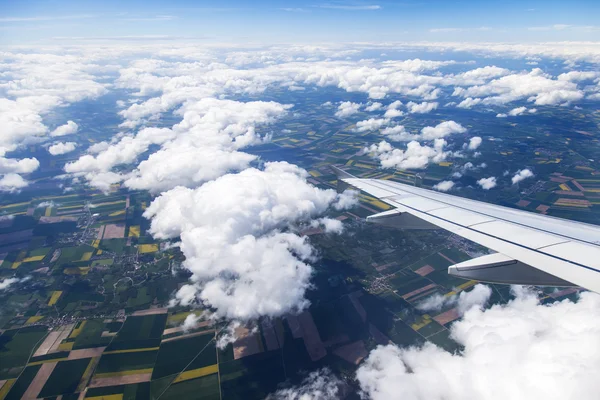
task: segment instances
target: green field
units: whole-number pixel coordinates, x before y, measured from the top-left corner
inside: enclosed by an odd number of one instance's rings
[[[36,365],[34,366],[30,366],[25,368],[17,380],[14,384],[4,400],[20,400],[27,389],[37,373],[41,367],[41,365]]]
[[[216,351],[213,332],[202,335],[196,336],[190,338],[173,340],[162,343],[160,347],[153,372],[152,379],[156,379],[179,373],[193,360],[193,362],[188,369],[194,369],[212,365],[217,363]]]
[[[18,375],[20,371],[20,367],[24,366],[30,356],[41,342],[48,332],[47,327],[43,326],[34,326],[13,330],[5,331],[0,337],[0,379],[12,378]]]
[[[152,350],[150,351],[145,351],[121,353],[103,354],[96,368],[96,374],[135,370],[153,368],[155,363],[158,350]]]
[[[63,394],[74,393],[82,378],[85,371],[91,360],[89,357],[84,359],[61,361],[57,364],[40,393],[41,397],[57,396]]]

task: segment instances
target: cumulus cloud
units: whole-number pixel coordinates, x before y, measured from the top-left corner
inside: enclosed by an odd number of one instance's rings
[[[422,145],[416,141],[412,141],[408,143],[405,150],[395,148],[386,141],[382,141],[378,144],[374,144],[364,149],[365,152],[371,153],[373,157],[379,160],[382,167],[385,168],[410,169],[420,169],[424,168],[431,162],[440,162],[445,160],[449,153],[444,151],[444,147],[447,143],[442,139],[435,139],[433,146]]]
[[[483,308],[487,303],[492,293],[491,287],[481,284],[476,284],[471,291],[462,291],[459,295],[443,296],[439,294],[435,294],[422,301],[417,305],[417,309],[424,311],[439,311],[443,308],[448,307],[457,307],[457,311],[462,315],[473,307]]]
[[[0,157],[0,174],[13,173],[20,173],[25,174],[33,172],[39,168],[39,161],[35,158],[14,159],[2,157]]]
[[[60,155],[68,153],[74,151],[77,146],[76,143],[72,142],[59,142],[57,143],[52,145],[48,148],[48,152],[52,155]]]
[[[282,389],[279,390],[273,394],[267,396],[266,400],[333,400],[338,398],[339,394],[339,388],[341,382],[327,367],[313,372],[312,372],[302,381],[300,385]]]
[[[382,130],[381,133],[386,136],[389,140],[396,141],[410,141],[417,140],[421,137],[418,135],[409,133],[403,125],[397,125],[392,127],[388,127]]]
[[[418,113],[422,114],[431,112],[432,110],[437,109],[439,103],[435,102],[421,102],[423,103],[408,102],[406,106],[407,109],[409,113]]]
[[[477,136],[470,138],[468,145],[466,145],[466,149],[467,148],[470,150],[475,150],[479,148],[482,142],[482,138]]]
[[[338,107],[337,112],[336,110],[335,116],[339,118],[344,118],[352,115],[358,113],[361,106],[361,104],[348,101],[344,102],[342,102]]]
[[[21,175],[14,173],[8,173],[0,178],[0,191],[4,192],[8,192],[12,193],[17,192],[21,189],[29,185],[29,182],[24,179]]]
[[[478,98],[473,98],[469,97],[461,101],[457,106],[458,108],[462,108],[469,109],[478,104],[481,103],[482,99]]]
[[[176,294],[176,300],[183,305],[199,303],[214,310],[214,317],[238,320],[249,320],[264,316],[278,316],[305,308],[309,304],[304,295],[309,286],[312,269],[309,262],[314,259],[313,250],[306,238],[286,229],[303,221],[309,221],[337,203],[341,197],[332,190],[321,190],[307,183],[308,172],[284,162],[266,163],[264,170],[250,168],[236,174],[228,174],[194,189],[178,187],[159,195],[145,211],[144,216],[151,219],[150,234],[159,239],[181,238],[181,250],[187,256],[183,266],[192,272],[191,283],[182,287]]]
[[[427,140],[431,140],[445,137],[451,134],[458,133],[462,133],[466,132],[466,128],[465,128],[460,124],[453,121],[445,121],[433,127],[424,127],[421,132],[422,139]]]
[[[67,123],[58,127],[51,132],[50,135],[54,137],[58,137],[72,134],[77,133],[78,129],[78,125],[73,121],[69,120]]]
[[[527,111],[527,108],[523,106],[524,107],[519,107],[512,109],[508,112],[508,116],[517,116],[522,114]]]
[[[490,177],[486,178],[482,178],[477,181],[477,183],[481,188],[485,190],[489,190],[497,186],[497,182],[496,177]]]
[[[378,102],[372,102],[365,107],[365,111],[371,112],[376,111],[382,108],[383,106],[383,104]]]
[[[358,132],[373,131],[381,128],[381,127],[390,123],[390,120],[387,118],[370,118],[370,119],[357,122],[355,130]]]
[[[522,169],[524,170],[518,170],[516,174],[512,177],[512,184],[516,184],[526,179],[534,176],[533,172],[531,170],[527,169]]]
[[[463,317],[450,327],[451,337],[465,348],[459,353],[450,353],[429,343],[421,347],[401,348],[391,345],[377,347],[360,367],[356,376],[365,395],[374,400],[400,397],[404,399],[461,400],[467,399],[490,400],[512,398],[527,399],[531,398],[560,399],[570,398],[595,399],[599,388],[597,376],[600,371],[600,351],[596,344],[600,329],[600,296],[593,293],[582,293],[576,303],[567,300],[541,305],[533,293],[521,289],[513,291],[517,298],[504,305],[495,305],[485,311],[475,307],[465,312]]]
[[[451,181],[442,181],[433,186],[433,189],[443,192],[446,192],[450,190],[454,187],[455,183]]]
[[[89,149],[90,153],[65,166],[65,172],[84,176],[92,185],[104,190],[112,183],[124,180],[125,186],[138,190],[149,190],[153,192],[168,190],[178,185],[195,186],[229,172],[245,169],[257,156],[238,151],[246,147],[262,143],[270,136],[257,134],[257,127],[271,123],[286,112],[291,106],[272,102],[243,102],[207,98],[194,102],[188,103],[175,113],[183,116],[182,121],[170,128],[144,128],[135,135],[125,135],[109,144],[96,144]],[[148,150],[151,145],[160,145],[160,149],[138,164],[132,172],[125,174],[116,174],[110,171],[117,165],[133,163],[140,156]]]
[[[584,95],[582,91],[578,89],[576,84],[567,80],[552,79],[551,75],[545,74],[540,68],[536,68],[528,73],[521,73],[502,76],[487,83],[480,85],[471,86],[467,88],[459,87],[455,88],[453,95],[466,98],[481,99],[481,104],[488,105],[500,105],[519,100],[525,100],[533,103],[537,105],[556,105],[565,104],[582,99]]]

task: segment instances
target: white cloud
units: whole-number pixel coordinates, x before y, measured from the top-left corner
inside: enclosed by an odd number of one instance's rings
[[[507,114],[505,113],[499,113],[495,116],[498,118],[506,118],[507,116]]]
[[[443,192],[446,192],[450,190],[454,187],[455,183],[451,181],[442,181],[433,186],[433,189]]]
[[[458,133],[462,133],[466,132],[466,128],[465,128],[460,124],[453,121],[445,121],[433,127],[424,127],[421,131],[421,135],[423,140],[431,140],[445,137],[451,134]]]
[[[241,170],[247,167],[257,157],[238,150],[267,141],[269,136],[261,136],[256,131],[256,127],[269,124],[285,113],[290,106],[272,102],[255,101],[246,103],[236,101],[208,98],[188,103],[176,112],[183,116],[183,120],[171,128],[144,128],[135,135],[125,135],[109,145],[103,144],[93,145],[89,152],[97,155],[84,155],[76,161],[65,166],[65,172],[83,175],[93,184],[104,190],[112,182],[123,180],[126,186],[133,189],[157,192],[170,189],[178,185],[195,186],[231,171]],[[162,146],[159,150],[153,153],[130,173],[120,176],[110,172],[116,165],[132,163],[153,144]]]
[[[412,169],[420,169],[424,168],[431,162],[440,162],[445,160],[449,153],[443,151],[444,147],[447,143],[442,139],[435,139],[433,147],[421,145],[418,141],[412,141],[407,144],[406,150],[394,148],[387,141],[382,141],[378,144],[374,144],[364,149],[364,151],[372,154],[374,158],[379,160],[383,168]]]
[[[417,140],[421,137],[418,135],[409,133],[403,125],[396,125],[398,126],[388,127],[382,130],[381,133],[386,136],[387,139],[394,141],[408,141]]]
[[[443,296],[437,293],[420,302],[417,306],[418,309],[424,311],[439,311],[446,307],[457,307],[458,312],[461,316],[475,306],[480,309],[488,303],[492,293],[491,287],[483,284],[476,284],[471,291],[462,291],[459,295]]]
[[[340,118],[344,118],[352,115],[358,113],[361,106],[361,104],[348,101],[344,102],[342,102],[338,107],[338,109],[335,114],[336,117]]]
[[[478,104],[481,103],[482,99],[478,98],[474,98],[468,97],[457,105],[458,108],[462,108],[469,109]]]
[[[479,148],[482,142],[482,138],[477,136],[470,138],[467,148],[470,150],[475,150]]]
[[[569,72],[560,74],[557,78],[558,80],[575,81],[581,81],[590,80],[594,79],[600,75],[597,71],[571,71]]]
[[[383,104],[378,102],[372,102],[365,107],[365,111],[371,112],[376,111],[382,108],[383,106]]]
[[[17,192],[21,189],[29,185],[29,182],[28,182],[18,174],[14,173],[9,173],[4,175],[0,179],[0,191],[4,192],[8,192],[12,193]]]
[[[522,169],[524,170],[518,170],[516,174],[512,177],[512,184],[516,184],[526,179],[534,176],[533,172],[531,170],[527,169]]]
[[[390,123],[390,120],[387,118],[370,118],[370,119],[357,122],[355,130],[359,132],[371,131],[379,129],[383,126]]]
[[[376,347],[357,371],[357,378],[365,395],[374,400],[400,397],[404,399],[460,400],[469,399],[486,400],[543,398],[553,400],[569,398],[596,399],[599,386],[597,377],[600,372],[600,348],[596,345],[600,330],[600,296],[593,293],[582,293],[577,304],[567,300],[544,305],[540,304],[534,295],[522,290],[517,290],[515,299],[504,305],[495,305],[486,310],[472,308],[450,327],[451,337],[465,347],[461,352],[452,354],[429,343],[420,348],[399,348],[393,345]]]
[[[496,177],[490,177],[486,178],[478,179],[477,183],[481,188],[485,190],[489,190],[497,186],[497,182]]]
[[[578,89],[576,84],[566,80],[555,80],[550,76],[546,74],[538,67],[527,73],[522,73],[507,75],[491,81],[482,85],[478,85],[465,88],[456,88],[454,92],[454,96],[460,96],[466,98],[481,98],[481,104],[490,105],[500,105],[519,100],[525,100],[533,103],[537,105],[558,105],[565,104],[582,99],[584,95],[582,91]]]
[[[31,173],[39,168],[39,161],[35,158],[15,159],[0,157],[0,174],[13,173]]]
[[[267,396],[266,400],[333,400],[339,398],[339,388],[341,382],[327,367],[313,372],[312,372],[302,381],[300,385],[282,389],[279,390],[273,394]]]
[[[7,278],[1,281],[0,282],[0,290],[4,290],[8,288],[13,284],[18,282],[21,280],[18,278]]]
[[[52,145],[48,148],[48,152],[52,155],[60,155],[68,153],[74,151],[77,146],[76,143],[72,142],[59,142],[53,145]]]
[[[214,316],[237,320],[247,320],[265,316],[278,316],[304,308],[309,304],[304,295],[309,286],[312,269],[308,263],[314,258],[313,249],[304,237],[281,230],[300,221],[308,221],[334,206],[340,197],[332,190],[321,190],[307,183],[308,173],[296,166],[282,162],[266,164],[264,170],[248,169],[236,174],[228,174],[194,189],[178,187],[159,195],[146,210],[144,216],[151,219],[150,233],[159,240],[181,237],[181,250],[187,258],[183,265],[192,273],[191,283],[182,287],[176,294],[177,301],[185,305],[198,302],[215,310]]]
[[[422,113],[420,114],[428,113],[435,109],[437,109],[439,103],[435,102],[425,102],[419,103],[409,102],[405,105],[409,113]]]
[[[517,116],[522,114],[527,111],[527,108],[523,106],[524,107],[521,107],[515,108],[509,111],[508,114],[510,116]]]
[[[70,120],[67,123],[58,127],[49,134],[54,137],[58,137],[67,135],[77,133],[78,129],[78,125],[74,122]]]

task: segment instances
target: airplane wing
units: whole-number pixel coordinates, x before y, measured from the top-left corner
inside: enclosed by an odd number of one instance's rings
[[[546,286],[578,286],[600,293],[600,226],[576,222],[495,205],[386,180],[357,178],[339,169],[334,167],[340,181],[367,193],[396,208],[367,217],[367,221],[403,229],[444,229],[498,252],[450,266],[448,272],[454,276],[486,282]]]

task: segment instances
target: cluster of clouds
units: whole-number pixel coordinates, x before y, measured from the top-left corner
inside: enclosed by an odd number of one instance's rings
[[[338,194],[334,191],[318,189],[307,182],[308,173],[297,166],[283,162],[266,163],[264,169],[249,168],[239,173],[224,175],[195,189],[180,186],[163,193],[155,199],[145,211],[144,216],[151,220],[150,234],[159,239],[181,238],[181,249],[186,257],[184,267],[192,273],[191,283],[182,287],[175,295],[176,302],[184,305],[197,304],[214,309],[213,317],[241,321],[247,321],[263,316],[278,316],[301,310],[309,304],[304,295],[309,288],[312,271],[310,263],[315,257],[314,250],[305,237],[297,233],[297,227],[311,222],[331,208],[342,209],[353,205],[355,201],[349,193]],[[326,230],[339,231],[340,225],[321,218],[316,222]]]
[[[364,151],[380,161],[381,166],[384,168],[409,169],[420,169],[424,168],[431,162],[439,163],[445,160],[451,152],[445,151],[444,148],[448,143],[443,139],[435,139],[432,145],[423,145],[417,141],[412,141],[407,144],[405,149],[394,148],[389,142],[383,141],[365,148]]]
[[[94,99],[108,92],[107,85],[99,82],[99,76],[115,68],[109,66],[96,64],[93,58],[68,54],[59,55],[28,51],[21,52],[4,52],[0,54],[3,71],[0,77],[0,124],[2,131],[0,138],[0,157],[5,157],[20,147],[45,141],[50,136],[61,136],[77,132],[77,124],[71,120],[51,131],[44,121],[44,117],[51,114],[58,108],[87,99]],[[10,171],[0,173],[0,191],[15,192],[28,185],[27,181],[22,175],[29,174],[37,168],[24,171]]]
[[[271,137],[267,134],[262,135],[257,132],[258,127],[270,124],[286,113],[291,106],[273,102],[254,101],[250,102],[206,98],[193,102],[189,102],[176,111],[176,115],[182,116],[182,120],[171,128],[142,128],[135,134],[127,134],[113,138],[111,142],[98,143],[88,149],[88,153],[65,166],[65,172],[84,177],[94,186],[106,191],[113,183],[124,181],[125,186],[134,189],[144,189],[156,193],[170,189],[180,185],[194,187],[231,171],[238,171],[247,168],[257,157],[239,150],[254,145],[263,143]],[[159,149],[140,162],[134,170],[124,173],[115,173],[113,167],[135,163],[153,145],[158,145]]]
[[[600,295],[587,292],[580,293],[576,302],[568,300],[541,304],[535,292],[519,286],[512,286],[513,299],[504,304],[496,304],[487,309],[483,307],[489,300],[492,288],[478,284],[473,290],[438,307],[445,300],[433,302],[427,310],[437,310],[442,307],[461,307],[462,317],[450,326],[450,337],[463,347],[459,352],[449,352],[429,342],[419,347],[399,347],[393,344],[376,347],[359,367],[355,376],[361,390],[362,397],[377,400],[396,398],[408,399],[457,400],[471,399],[486,400],[541,398],[556,400],[568,398],[595,399],[600,388],[597,376],[600,371],[600,349],[597,345],[597,338],[600,333]],[[288,389],[289,399],[311,399],[311,388],[334,388],[339,379],[317,371],[299,387]]]
[[[582,293],[578,302],[565,301],[544,305],[540,304],[534,294],[522,289],[515,289],[516,298],[505,305],[495,305],[485,311],[476,306],[466,311],[463,318],[454,323],[450,329],[452,338],[465,347],[461,353],[452,354],[431,344],[418,348],[399,348],[392,345],[376,347],[357,371],[357,378],[365,395],[374,400],[385,399],[399,395],[407,399],[494,399],[543,397],[550,399],[576,398],[589,399],[595,398],[599,385],[595,376],[599,372],[600,352],[595,344],[600,328],[600,296],[592,293]]]

